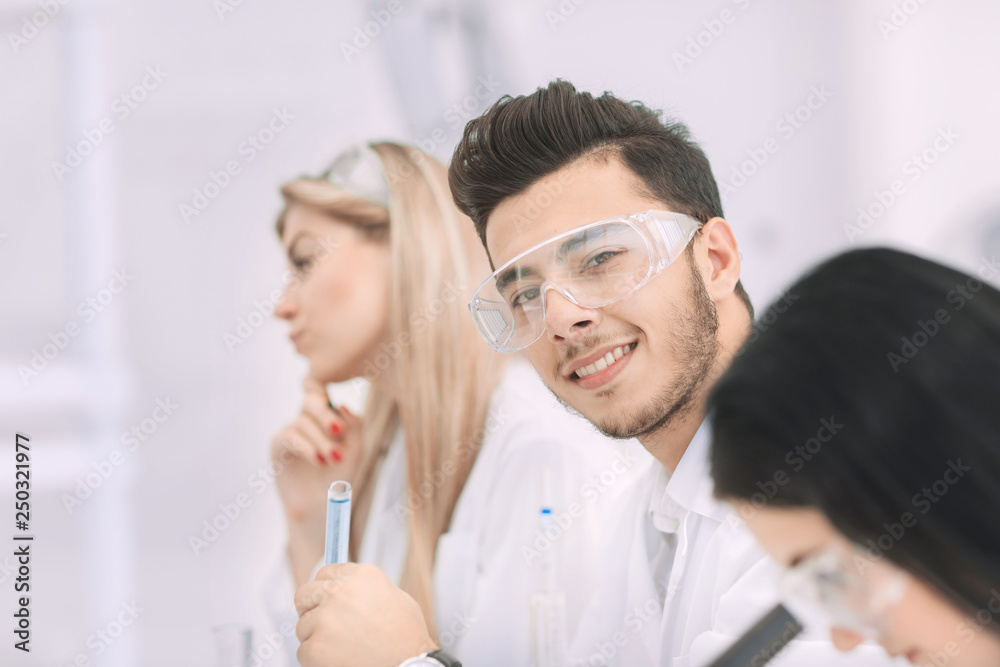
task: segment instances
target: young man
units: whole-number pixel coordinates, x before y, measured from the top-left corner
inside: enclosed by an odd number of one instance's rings
[[[496,269],[469,305],[484,338],[499,352],[523,351],[554,394],[611,437],[636,437],[660,464],[633,490],[632,515],[611,521],[600,550],[606,576],[596,591],[569,649],[571,665],[704,665],[774,605],[775,564],[766,559],[739,517],[713,499],[707,459],[708,430],[704,423],[706,393],[750,334],[753,308],[739,281],[740,259],[735,237],[725,219],[708,160],[681,125],[662,124],[657,113],[606,94],[596,99],[559,80],[529,96],[503,99],[467,126],[450,167],[450,183],[457,204],[475,223]],[[297,594],[302,664],[393,666],[434,646],[414,605],[370,567],[350,565],[329,567]],[[815,631],[807,639],[794,641],[774,664],[791,665],[890,664],[879,648],[866,645],[843,657]],[[425,657],[418,664],[441,664]]]

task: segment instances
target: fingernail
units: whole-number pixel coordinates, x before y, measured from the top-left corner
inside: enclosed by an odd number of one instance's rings
[[[341,453],[336,450],[331,450],[330,456],[332,460],[338,463],[342,462],[343,457]]]
[[[326,461],[322,454],[318,453],[317,452],[316,456],[318,463],[326,465]]]
[[[336,422],[332,422],[330,426],[330,431],[333,437],[336,437],[342,434],[342,428],[340,424]]]

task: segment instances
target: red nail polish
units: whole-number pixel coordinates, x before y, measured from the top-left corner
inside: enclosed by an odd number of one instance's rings
[[[331,459],[337,463],[342,462],[343,457],[341,453],[336,450],[332,450],[330,454]]]
[[[342,434],[342,428],[340,424],[336,422],[332,422],[330,426],[330,431],[333,437],[336,437]]]
[[[316,456],[317,461],[321,464],[325,465],[326,461],[322,454],[317,453]]]

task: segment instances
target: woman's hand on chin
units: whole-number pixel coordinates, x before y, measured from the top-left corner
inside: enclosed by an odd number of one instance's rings
[[[302,410],[295,420],[276,434],[271,443],[271,454],[276,484],[289,526],[289,551],[297,584],[302,582],[323,553],[327,488],[331,482],[338,480],[352,481],[362,453],[361,419],[342,407],[336,410],[329,405],[325,387],[312,377],[304,381],[305,397]]]

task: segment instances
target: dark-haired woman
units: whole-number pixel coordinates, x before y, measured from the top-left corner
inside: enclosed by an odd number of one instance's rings
[[[850,252],[821,265],[789,289],[797,301],[754,337],[716,387],[711,398],[714,434],[712,470],[718,496],[732,501],[764,547],[788,569],[781,586],[788,605],[807,617],[818,609],[830,623],[835,644],[848,651],[865,637],[877,639],[892,655],[902,655],[917,664],[963,666],[1000,665],[1000,293],[985,282],[1000,277],[989,263],[970,276],[903,252],[875,249]]]

